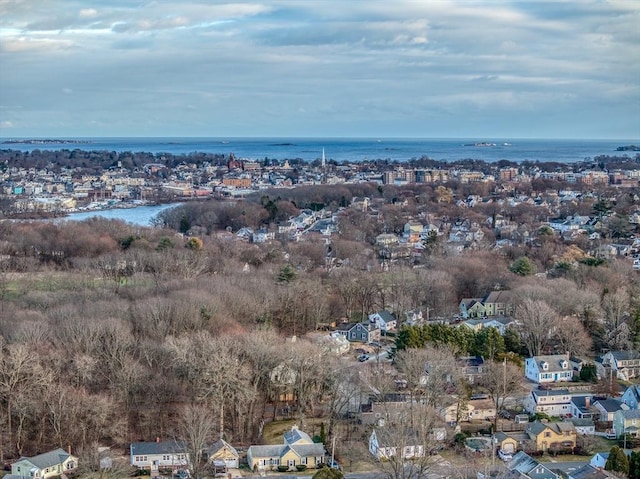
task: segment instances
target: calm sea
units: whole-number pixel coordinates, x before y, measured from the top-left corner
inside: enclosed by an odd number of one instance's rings
[[[93,217],[100,217],[108,219],[117,219],[140,226],[150,226],[152,219],[162,211],[181,205],[178,203],[176,204],[170,204],[147,206],[142,206],[131,208],[121,208],[105,210],[99,210],[88,212],[73,213],[60,219],[62,221],[66,220],[77,221],[81,221]]]
[[[525,160],[542,161],[575,162],[601,155],[621,155],[635,156],[635,152],[616,152],[616,147],[634,144],[640,144],[640,140],[579,140],[507,139],[394,139],[376,138],[372,139],[324,138],[82,138],[83,143],[72,144],[46,143],[37,145],[0,143],[0,148],[30,151],[35,149],[48,150],[70,149],[144,152],[157,153],[187,154],[197,152],[228,154],[232,153],[237,157],[257,160],[266,158],[280,160],[300,158],[309,161],[321,158],[323,149],[327,160],[355,162],[380,159],[403,162],[424,156],[437,160],[477,159],[491,162],[505,160],[520,162]]]

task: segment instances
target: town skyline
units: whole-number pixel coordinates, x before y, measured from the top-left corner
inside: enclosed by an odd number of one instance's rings
[[[349,5],[313,1],[300,5],[285,1],[245,2],[215,4],[157,2],[143,5],[65,0],[32,8],[30,2],[4,1],[0,6],[0,137],[285,137],[440,138],[578,138],[627,139],[640,137],[640,97],[638,56],[640,7],[632,1],[527,3],[523,2],[359,2]]]

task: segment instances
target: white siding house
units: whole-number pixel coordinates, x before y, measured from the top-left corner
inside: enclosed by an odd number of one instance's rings
[[[568,353],[559,355],[534,356],[525,360],[525,376],[532,381],[536,383],[548,383],[562,381],[571,381],[573,377],[573,369]]]

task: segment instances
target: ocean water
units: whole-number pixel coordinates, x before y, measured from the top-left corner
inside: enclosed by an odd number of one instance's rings
[[[176,203],[172,204],[155,205],[145,206],[141,206],[130,208],[121,208],[83,212],[76,213],[72,213],[60,219],[59,221],[80,221],[88,219],[92,217],[99,217],[109,219],[115,219],[122,220],[126,222],[141,226],[151,226],[151,220],[161,212],[167,209],[178,206],[182,203]]]
[[[40,144],[2,143],[8,139],[0,139],[0,149],[12,149],[24,151],[70,149],[145,152],[159,154],[164,152],[177,155],[198,152],[228,154],[232,153],[238,158],[261,160],[266,158],[281,160],[298,158],[309,161],[321,158],[324,148],[326,160],[353,162],[378,159],[402,162],[425,156],[435,160],[446,160],[475,159],[490,162],[505,160],[520,162],[527,160],[534,161],[553,161],[571,163],[602,155],[635,156],[636,152],[616,152],[616,147],[634,144],[640,144],[640,140],[562,140],[490,138],[474,139],[322,138],[77,138],[66,138],[70,140],[82,140],[82,143],[44,143]],[[487,143],[492,146],[476,146]]]

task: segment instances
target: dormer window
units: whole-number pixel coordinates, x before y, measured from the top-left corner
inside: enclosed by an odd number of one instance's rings
[[[542,361],[541,364],[542,369],[546,371],[546,369],[547,371],[549,366],[548,363],[546,361]]]
[[[568,367],[568,362],[566,360],[562,360],[560,364],[562,368],[563,369],[567,369]]]

